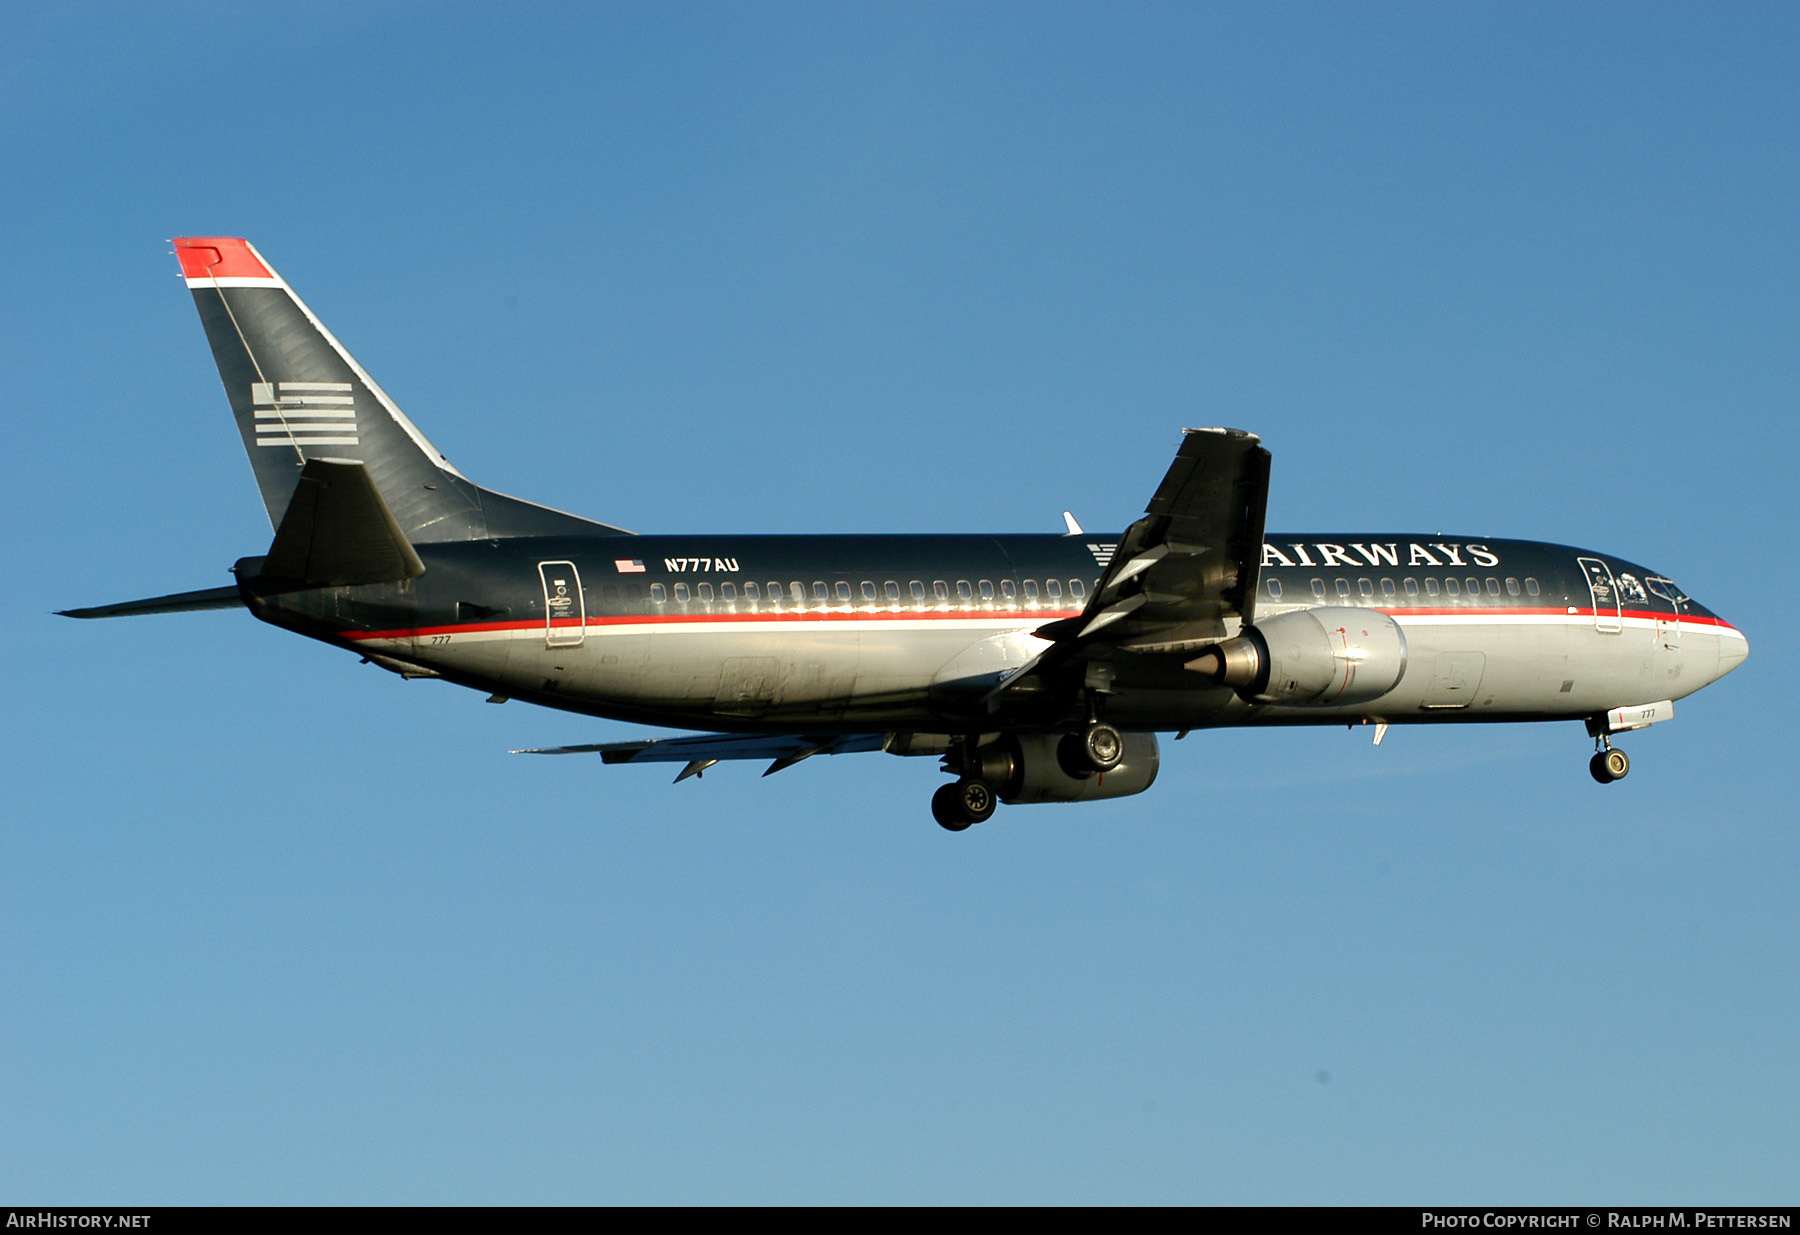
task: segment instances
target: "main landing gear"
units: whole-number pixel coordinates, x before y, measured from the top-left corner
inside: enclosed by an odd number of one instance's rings
[[[991,818],[996,808],[997,800],[994,790],[981,780],[966,778],[939,787],[932,797],[932,813],[937,822],[947,830],[959,832]]]
[[[1093,718],[1084,728],[1053,742],[1039,736],[1028,759],[1017,742],[980,748],[978,735],[965,735],[945,757],[943,770],[959,778],[938,788],[932,797],[932,813],[937,822],[948,830],[960,832],[993,816],[1001,789],[1016,795],[1032,776],[1053,781],[1058,773],[1044,767],[1042,762],[1053,758],[1070,792],[1063,796],[1043,796],[1047,791],[1042,783],[1027,800],[1076,800],[1105,783],[1095,779],[1120,767],[1125,757],[1125,738],[1115,727]],[[1126,792],[1136,792],[1149,785],[1147,780]],[[1028,776],[1027,765],[1038,770]],[[1092,787],[1078,784],[1093,779]]]
[[[1590,761],[1590,773],[1598,783],[1607,784],[1625,777],[1630,770],[1630,762],[1625,752],[1612,746],[1608,737],[1603,735],[1596,738],[1596,751]]]
[[[944,759],[944,770],[958,775],[958,779],[937,789],[931,801],[933,817],[944,829],[959,832],[991,818],[998,804],[996,788],[983,777],[978,739],[975,735],[965,735]]]

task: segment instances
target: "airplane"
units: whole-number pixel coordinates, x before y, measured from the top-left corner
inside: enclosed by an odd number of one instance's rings
[[[1596,550],[1486,537],[1360,532],[1265,535],[1270,456],[1254,433],[1224,428],[1189,429],[1143,516],[1121,533],[1090,534],[1067,512],[1062,533],[981,535],[643,535],[487,490],[451,465],[246,239],[214,237],[173,240],[275,533],[266,553],[236,561],[233,585],[65,612],[78,619],[242,607],[261,620],[353,652],[380,668],[589,716],[711,732],[514,752],[600,755],[605,764],[681,763],[677,784],[727,760],[770,760],[765,776],[815,755],[879,751],[938,759],[948,777],[930,800],[935,820],[953,832],[990,819],[998,805],[1115,799],[1147,791],[1159,773],[1158,733],[1244,725],[1372,724],[1377,745],[1391,725],[1579,720],[1595,743],[1589,771],[1600,784],[1624,778],[1631,764],[1612,736],[1671,719],[1675,702],[1732,671],[1747,658],[1747,638],[1661,573]]]

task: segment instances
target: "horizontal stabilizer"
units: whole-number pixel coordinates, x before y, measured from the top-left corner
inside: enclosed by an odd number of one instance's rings
[[[134,601],[58,612],[62,616],[85,619],[224,609],[243,608],[244,602],[236,585],[193,591]]]
[[[307,461],[262,568],[263,578],[294,581],[313,587],[382,583],[414,578],[424,573],[424,566],[362,463],[315,457]]]

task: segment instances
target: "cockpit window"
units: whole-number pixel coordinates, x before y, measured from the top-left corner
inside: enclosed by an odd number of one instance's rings
[[[1645,580],[1646,585],[1652,593],[1672,603],[1684,602],[1690,599],[1680,588],[1671,581],[1666,579],[1652,577]]]

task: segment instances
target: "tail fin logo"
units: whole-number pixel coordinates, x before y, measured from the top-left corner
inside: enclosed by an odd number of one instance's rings
[[[354,446],[359,444],[352,383],[290,381],[277,383],[257,382],[250,384],[257,443],[261,447]]]

